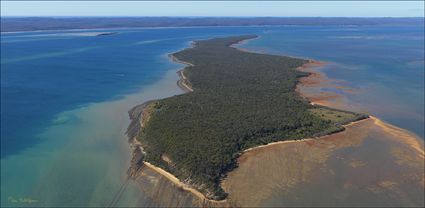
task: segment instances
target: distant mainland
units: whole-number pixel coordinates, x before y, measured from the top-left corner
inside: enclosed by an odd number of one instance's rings
[[[299,25],[343,25],[347,26],[374,25],[423,25],[425,20],[421,17],[397,18],[376,18],[332,17],[1,17],[1,32],[35,31],[50,30],[92,29],[111,28],[155,27],[181,27],[224,26],[281,26],[286,25],[290,26]]]

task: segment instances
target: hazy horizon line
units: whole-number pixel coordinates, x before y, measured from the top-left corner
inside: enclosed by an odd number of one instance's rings
[[[421,18],[425,18],[424,16],[165,16],[136,16],[132,15],[126,16],[112,16],[114,15],[108,16],[64,16],[33,16],[10,15],[6,16],[0,16],[2,18],[97,18],[101,17],[118,18]]]

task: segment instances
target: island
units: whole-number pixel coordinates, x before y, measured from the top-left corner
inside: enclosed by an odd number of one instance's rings
[[[98,36],[103,36],[114,35],[118,33],[116,32],[101,32],[95,35]]]
[[[258,37],[251,35],[245,35],[196,41],[191,47],[170,55],[174,60],[187,65],[179,74],[181,78],[178,84],[186,93],[159,100],[150,101],[135,107],[129,113],[132,121],[128,129],[128,135],[133,144],[138,144],[133,157],[133,173],[144,164],[149,164],[167,172],[184,184],[202,193],[206,199],[218,201],[225,200],[227,195],[220,185],[226,174],[238,167],[237,158],[248,149],[274,142],[315,138],[345,130],[343,125],[366,118],[367,115],[335,109],[310,103],[295,90],[300,78],[309,76],[309,72],[304,72],[297,69],[315,61],[291,57],[258,53],[238,49],[231,46],[237,43]]]

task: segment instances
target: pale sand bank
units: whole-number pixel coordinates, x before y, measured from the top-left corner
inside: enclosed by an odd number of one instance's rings
[[[222,200],[220,201],[207,199],[203,194],[196,189],[191,187],[192,186],[188,185],[181,181],[173,175],[170,173],[166,171],[161,168],[151,164],[151,163],[144,161],[144,165],[155,171],[160,174],[164,176],[177,186],[177,187],[189,192],[190,192],[196,196],[200,199],[204,201],[209,201],[217,203],[218,202],[223,203],[221,202],[226,202],[226,200]]]

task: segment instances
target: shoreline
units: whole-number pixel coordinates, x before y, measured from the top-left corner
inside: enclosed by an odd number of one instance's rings
[[[187,92],[191,92],[195,91],[187,84],[189,82],[187,78],[184,74],[184,69],[182,69],[177,72],[180,78],[180,79],[177,83],[177,84],[183,91]]]
[[[310,59],[308,63],[300,67],[296,68],[296,70],[307,73],[309,73],[309,75],[305,77],[301,77],[297,86],[295,90],[300,96],[307,100],[313,105],[318,105],[341,110],[348,111],[352,111],[355,109],[350,109],[348,106],[343,104],[344,95],[333,92],[325,92],[319,89],[324,88],[328,88],[337,89],[345,91],[351,91],[355,90],[350,87],[335,83],[341,80],[338,80],[329,78],[326,74],[317,69],[322,68],[332,63],[331,62],[319,61]]]
[[[241,155],[248,152],[255,150],[272,146],[277,145],[288,143],[304,142],[307,141],[318,140],[328,136],[331,135],[337,134],[345,131],[345,129],[342,131],[341,131],[334,133],[329,134],[317,137],[309,138],[304,138],[296,140],[291,140],[272,142],[267,144],[249,148],[243,151]],[[370,119],[375,120],[380,120],[372,116],[368,117],[370,118],[360,119],[362,120],[353,121],[347,124],[342,125],[344,128],[349,127],[356,124],[370,120]]]
[[[0,34],[15,34],[31,32],[48,32],[53,31],[51,32],[74,31],[97,30],[120,30],[143,29],[164,29],[197,28],[213,28],[226,27],[224,28],[233,27],[297,27],[304,26],[306,25],[298,24],[283,24],[281,25],[266,24],[262,25],[239,25],[229,26],[221,25],[223,26],[218,25],[214,25],[194,26],[156,26],[158,27],[152,26],[145,26],[147,27],[140,26],[130,27],[132,26],[126,27],[110,27],[88,28],[82,28],[60,29],[55,29],[33,30],[28,30],[8,31],[1,31]],[[346,25],[340,24],[342,25],[337,25],[335,26],[348,27],[356,27],[361,25]]]
[[[180,78],[177,82],[178,87],[180,87],[185,93],[192,92],[194,91],[192,87],[189,86],[189,81],[185,75],[184,72],[186,67],[189,66],[194,66],[193,64],[188,62],[182,61],[178,59],[173,55],[175,53],[170,53],[172,54],[168,54],[168,57],[174,62],[186,65],[184,67],[177,71],[177,75],[178,74]],[[191,45],[193,45],[192,43]]]
[[[187,184],[181,181],[176,177],[174,175],[163,169],[148,162],[144,161],[143,164],[147,167],[161,175],[165,177],[171,182],[177,186],[177,187],[182,189],[182,190],[190,192],[200,199],[204,202],[207,201],[215,203],[222,203],[227,202],[227,199],[221,200],[215,200],[209,199],[203,194],[195,188],[194,188]]]
[[[132,151],[132,163],[128,170],[128,175],[134,179],[138,177],[138,172],[142,170],[143,167],[146,167],[165,177],[172,183],[183,190],[191,193],[197,197],[202,201],[203,205],[206,201],[213,203],[227,203],[227,198],[223,200],[216,200],[210,199],[198,190],[190,185],[183,182],[171,173],[165,170],[146,161],[143,161],[143,156],[140,156],[145,154],[141,143],[135,138],[135,134],[143,125],[141,116],[148,114],[145,111],[148,105],[156,100],[150,100],[143,103],[132,108],[129,112],[131,123],[128,128],[126,133],[128,136],[128,142]],[[188,62],[182,61],[176,58],[173,54],[179,52],[179,51],[171,53],[167,56],[174,62],[186,65],[176,72],[180,78],[177,82],[177,86],[181,89],[186,93],[193,92],[193,90],[186,82],[188,81],[186,76],[184,75],[184,71],[187,66],[194,66],[193,64]],[[194,47],[193,41],[190,47]],[[181,50],[188,49],[185,48]]]
[[[301,59],[310,62],[305,64],[313,63],[316,64],[320,64],[322,65],[318,66],[317,67],[321,67],[325,65],[331,63],[327,61],[319,61],[312,59],[308,57],[298,56],[287,54],[274,53],[268,52],[264,52],[263,50],[259,50],[259,51],[243,48],[241,48],[235,45],[243,46],[242,45],[254,40],[263,37],[260,35],[255,35],[256,37],[254,38],[242,40],[238,42],[234,43],[230,46],[229,47],[233,48],[239,51],[249,53],[261,54],[277,56],[292,58],[297,59]],[[298,67],[299,69],[300,67],[303,68],[304,66],[305,65]],[[316,67],[312,67],[312,68],[316,68]]]
[[[194,187],[179,180],[176,176],[169,172],[163,169],[143,160],[142,164],[161,175],[167,178],[172,183],[186,191],[190,192],[205,202],[206,201],[214,203],[223,203],[227,202],[228,197],[222,200],[218,200],[210,199]],[[184,93],[193,92],[193,89],[187,85],[187,78],[184,74],[184,70],[185,70],[187,66],[194,66],[194,64],[180,60],[173,55],[178,52],[168,54],[168,57],[174,62],[183,64],[188,65],[181,69],[177,72],[180,78],[176,85],[186,92]],[[287,143],[300,142],[319,139],[327,136],[335,134],[340,132],[336,132],[328,134],[315,138],[308,138],[296,140],[290,140],[274,142],[264,145],[253,147],[242,151],[239,156],[245,153],[256,149],[263,148],[275,145]],[[298,68],[308,69],[312,69],[323,66],[327,62],[322,62],[309,59],[304,59],[308,62],[297,68],[294,70],[298,70]],[[133,138],[129,138],[129,143],[135,147],[134,149],[133,156],[135,155],[135,151],[140,151],[143,155],[143,149],[140,142]],[[140,115],[144,113],[145,108],[149,103],[154,101],[148,101],[143,104],[136,106],[129,111],[130,116],[136,110],[142,112]],[[246,49],[242,49],[231,46],[233,45],[240,44],[253,39],[248,39],[249,40],[244,40],[233,43],[229,46],[237,50],[248,53],[256,53]],[[365,118],[359,120],[350,122],[344,125],[343,126],[345,132],[345,127],[364,121],[371,119],[372,118]],[[191,47],[194,47],[196,42],[192,42]],[[136,122],[140,124],[137,128],[141,128],[141,122]],[[311,105],[315,105],[316,103],[310,102]],[[144,109],[136,109],[141,106]],[[261,36],[256,36],[254,39],[258,38]],[[223,179],[220,184],[221,184],[225,181]],[[304,98],[308,100],[308,98],[303,96]],[[298,86],[301,82],[296,85]],[[186,48],[182,50],[186,50]],[[311,74],[307,77],[311,76]],[[132,126],[131,124],[129,128]]]

